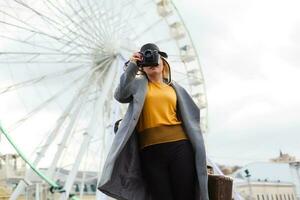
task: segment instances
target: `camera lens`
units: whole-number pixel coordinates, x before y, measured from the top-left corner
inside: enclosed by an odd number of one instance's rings
[[[158,51],[150,49],[149,49],[145,50],[145,51],[141,53],[143,58],[142,61],[141,65],[145,67],[148,66],[157,66],[159,63],[159,56]]]
[[[147,57],[151,57],[152,55],[152,51],[151,50],[147,50],[144,52],[144,56]]]

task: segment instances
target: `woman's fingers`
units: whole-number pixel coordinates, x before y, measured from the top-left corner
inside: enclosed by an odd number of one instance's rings
[[[132,61],[136,61],[134,62],[138,61],[142,61],[142,57],[140,53],[139,52],[135,52],[130,59]]]

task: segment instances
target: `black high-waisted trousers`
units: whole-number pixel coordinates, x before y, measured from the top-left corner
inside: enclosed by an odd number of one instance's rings
[[[180,141],[170,142],[152,145],[145,147],[140,151],[141,165],[143,175],[154,200],[195,200],[195,182],[197,178],[196,169],[195,170],[194,152],[191,144],[189,140],[178,140]]]

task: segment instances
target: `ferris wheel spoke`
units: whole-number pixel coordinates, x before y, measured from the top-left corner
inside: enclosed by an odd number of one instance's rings
[[[101,40],[100,44],[101,43],[102,45],[105,39],[103,33],[104,33],[103,30],[104,30],[102,26],[101,25],[101,21],[97,16],[97,12],[94,12],[94,10],[91,5],[90,2],[90,0],[86,0],[87,6],[89,10],[92,14],[94,20],[92,20],[94,25],[96,26],[95,31],[97,35]],[[98,12],[100,12],[100,11],[99,7],[102,6],[104,1],[103,2],[102,0],[101,5],[96,4],[96,6],[93,6],[98,8]]]
[[[123,21],[121,21],[119,26],[114,26],[114,23],[113,25],[114,29],[114,33],[115,31],[117,35],[118,33],[119,38],[122,39],[126,39],[129,37],[127,36],[133,33],[131,32],[135,32],[135,28],[130,26],[125,22],[130,21],[136,18],[138,16],[131,16],[135,13],[131,12],[127,12],[130,13],[121,20]],[[116,21],[115,23],[117,23]]]
[[[75,26],[74,28],[71,28],[68,26],[72,25],[72,22],[66,25],[60,24],[59,25],[63,28],[55,27],[62,35],[61,38],[68,38],[65,40],[78,41],[82,43],[75,42],[80,45],[83,46],[80,44],[84,43],[84,44],[88,42],[88,44],[91,44],[93,41],[90,39],[78,33],[80,28]],[[69,51],[74,51],[74,47],[69,44],[69,42],[64,44],[63,45],[60,49],[61,50],[67,47],[69,48]],[[85,52],[89,50],[90,50],[85,47],[79,48],[77,48],[81,46],[79,46],[75,49],[81,50],[81,52]],[[90,48],[92,48],[91,45]]]
[[[120,9],[114,9],[110,8],[111,11],[112,9],[111,16],[108,18],[112,20],[108,20],[107,26],[112,28],[111,32],[115,34],[111,37],[118,35],[117,36],[121,35],[120,30],[122,30],[122,27],[127,24],[129,17],[135,12],[130,12],[130,7],[129,6],[134,4],[136,2],[116,2],[120,4]],[[123,13],[127,12],[127,16]],[[112,7],[113,6],[116,4],[112,3]],[[124,16],[120,18],[119,16]],[[127,9],[128,7],[129,9]]]
[[[158,20],[151,24],[139,33],[137,34],[133,40],[134,40],[138,39],[146,33],[157,25],[161,23],[163,20],[163,18],[159,18]]]
[[[187,78],[189,77],[184,77],[182,78],[181,78],[177,80],[176,81],[176,82],[181,83],[189,79]]]
[[[108,76],[108,80],[105,83],[104,81],[103,89],[104,89],[103,93],[104,93],[106,97],[107,95],[112,89],[113,84],[111,84],[114,79],[114,78],[116,74],[117,67],[112,67],[110,68],[110,72],[108,72],[107,78]],[[104,117],[103,113],[104,106],[97,107],[103,111],[98,113],[102,113],[102,119],[98,121],[100,122],[102,126],[98,125],[101,127],[102,127],[102,134],[99,134],[103,137],[105,137],[105,130],[103,129],[105,123],[104,122]],[[105,146],[103,144],[101,147],[100,154],[101,158],[100,161],[98,174],[101,170],[100,167],[104,158],[104,150]],[[102,103],[103,106],[105,102],[106,101],[102,98],[100,103],[98,104]],[[100,178],[98,175],[97,184],[98,185]],[[115,62],[116,65],[120,63],[116,62]],[[90,124],[94,124],[96,123],[92,123]],[[99,109],[94,109],[97,110]],[[103,142],[103,138],[102,139]],[[103,131],[104,130],[104,133]]]
[[[175,39],[172,38],[170,37],[162,39],[161,39],[153,42],[156,44],[161,44],[169,42]]]
[[[89,148],[88,147],[87,151],[92,154],[91,155],[95,156],[99,156],[100,148],[102,147],[98,146],[97,145],[97,150]],[[65,163],[61,163],[57,165],[61,167],[62,168],[66,168],[72,166],[73,163],[69,162]],[[71,137],[74,142],[79,144],[80,143],[82,142],[81,137],[80,139],[75,137],[74,136],[73,134]],[[88,131],[87,130],[86,128],[84,129],[83,129],[79,131],[74,131],[74,133],[78,133],[82,134]],[[95,142],[94,138],[92,141],[92,138],[88,145],[90,146]],[[64,154],[61,158],[60,162],[63,162],[65,160],[64,156]],[[60,171],[56,171],[57,174]],[[68,146],[67,144],[66,146]]]
[[[99,152],[101,152],[101,149],[102,147],[98,145],[97,148],[98,149],[87,148],[87,153],[89,153],[92,157],[96,157],[99,156]],[[70,163],[72,162],[69,162],[65,163],[61,163],[57,165],[60,166],[60,169],[65,169],[63,168],[71,167],[74,163],[75,162]],[[81,139],[75,138],[72,134],[72,139],[75,143],[80,144],[82,142]],[[61,158],[60,162],[63,162],[65,159],[66,161],[65,156],[69,156],[68,155],[66,152]],[[94,179],[98,176],[94,176],[88,179],[87,180],[87,181],[93,179]],[[60,170],[58,170],[54,173],[57,174],[58,174]],[[91,143],[93,141],[90,141],[90,145]],[[84,133],[83,131],[82,133]]]
[[[103,21],[98,21],[99,23],[103,23],[101,24],[100,24],[104,31],[106,26],[109,30],[111,30],[108,23],[107,23],[114,15],[115,17],[115,12],[117,9],[117,5],[115,5],[113,0],[109,2],[105,1],[102,1],[101,5],[99,4],[95,4],[94,8],[98,11],[98,15],[94,15],[98,17],[98,19],[103,19]],[[112,5],[115,6],[116,9],[114,9],[111,7],[107,7],[107,3],[111,3],[112,2],[111,6]],[[93,10],[93,9],[89,0],[88,1],[88,3],[91,10]],[[120,11],[119,14],[121,14]],[[124,8],[125,10],[125,7]]]
[[[61,52],[33,52],[29,50],[25,52],[16,51],[12,51],[0,52],[0,63],[25,63],[29,64],[36,63],[85,63],[90,63],[90,57],[94,55],[91,53],[81,53],[65,52],[67,51]],[[56,58],[60,57],[60,59]]]
[[[98,17],[99,17],[99,21],[97,22],[101,23],[102,31],[104,34],[106,40],[111,41],[112,36],[114,33],[113,28],[109,23],[119,14],[115,14],[115,9],[114,9],[111,7],[107,7],[105,4],[105,2],[103,2],[103,8],[101,9],[99,5],[97,8],[100,11]],[[106,1],[106,3],[110,3],[112,2],[112,6],[113,4],[114,6],[113,1],[110,1],[111,2]]]
[[[48,172],[51,177],[53,176],[55,170],[55,166],[57,166],[58,159],[59,160],[60,160],[62,152],[68,138],[72,135],[72,131],[71,131],[73,128],[75,120],[79,117],[79,113],[81,109],[82,110],[83,105],[87,102],[82,100],[86,100],[86,98],[84,99],[82,99],[79,103],[80,106],[77,106],[76,110],[75,110],[70,122],[64,133],[63,137],[60,143],[60,145],[54,157],[55,159],[53,160],[49,169]],[[83,91],[85,92],[86,94],[91,88],[93,79],[89,79],[87,87],[89,87]],[[108,62],[108,63],[111,61],[107,60],[106,62],[103,62],[103,66],[104,65]],[[91,78],[95,77],[93,75],[95,75],[93,71],[93,74],[92,73]],[[110,68],[110,71],[115,70],[114,68]],[[95,109],[93,109],[94,115],[96,114]],[[87,130],[88,134],[90,131],[88,128]],[[105,96],[104,94],[101,95]],[[95,122],[94,124],[96,124]]]
[[[173,69],[171,70],[177,74],[181,75],[182,76],[188,77],[188,76],[185,72],[177,70],[178,69]]]
[[[76,177],[76,175],[78,172],[80,165],[82,162],[84,158],[84,154],[86,153],[89,146],[90,141],[92,137],[92,133],[88,131],[84,133],[81,141],[79,141],[80,146],[78,151],[74,158],[74,162],[72,163],[71,164],[71,169],[69,173],[65,182],[64,187],[65,192],[61,197],[62,200],[67,199],[68,199],[69,194]]]
[[[39,154],[39,155],[43,155],[46,151],[48,147],[55,138],[61,128],[62,125],[71,112],[75,105],[84,93],[85,89],[87,86],[92,77],[92,73],[94,73],[94,71],[90,72],[88,73],[90,73],[90,77],[86,76],[86,79],[82,85],[74,96],[71,101],[66,107],[64,111],[63,111],[61,115],[56,122],[56,125],[46,141],[46,143],[41,146],[41,151]],[[39,161],[37,160],[36,162],[38,163]]]
[[[61,29],[54,25],[53,24],[59,25],[62,26],[60,23],[51,18],[31,7],[27,4],[22,1],[22,2],[19,0],[13,0],[17,3],[28,9],[40,17],[40,19],[41,19],[49,24],[53,27],[60,31],[63,35],[64,34]],[[76,44],[79,45],[80,47],[80,44]],[[74,32],[73,32],[73,33],[77,34]],[[24,21],[23,23],[25,23]],[[83,46],[82,44],[81,46]]]
[[[92,48],[90,47],[85,45],[81,45],[86,43],[87,38],[68,28],[68,27],[69,26],[65,27],[64,26],[53,19],[45,15],[31,7],[23,2],[20,2],[15,0],[15,1],[31,11],[38,16],[45,22],[50,25],[62,34],[63,36],[60,37],[60,39],[66,41],[66,43],[63,43],[65,47],[66,46],[71,46],[72,48],[76,47],[87,48]],[[34,33],[44,33],[44,32],[37,29],[36,28],[29,25],[27,24],[29,23],[22,21],[24,20],[16,19],[19,21],[24,24],[28,25],[30,27],[34,30],[39,30]],[[74,42],[74,38],[70,37],[73,35],[76,35],[79,40],[82,39],[80,40],[84,39],[85,40],[81,43]],[[69,30],[69,33],[67,34],[62,30],[66,28]],[[57,38],[59,37],[57,36],[52,36],[54,37]],[[63,28],[59,28],[58,25],[61,27]],[[88,41],[91,43],[91,40]],[[69,39],[64,39],[67,38]]]
[[[1,88],[0,93],[0,95],[4,93],[8,92],[25,87],[35,84],[39,83],[39,82],[47,80],[51,78],[56,78],[60,76],[62,76],[67,74],[72,73],[83,68],[84,67],[86,67],[86,65],[81,65],[65,70],[64,70],[52,73],[53,74],[44,75],[37,77],[34,78],[29,80],[24,81],[11,85],[8,86],[4,88]]]
[[[33,13],[38,14],[39,17],[40,15],[40,18],[49,24],[53,27],[55,28],[63,34],[64,34],[61,29],[52,24],[54,23],[59,24],[52,19],[46,16],[45,16],[37,11],[36,11],[32,8],[28,6],[25,7],[30,9],[36,12]],[[10,17],[17,20],[18,21],[30,27],[31,29],[26,30],[35,33],[33,34],[31,35],[38,34],[45,35],[44,31],[39,30],[35,27],[33,27],[26,22],[22,20],[7,14]],[[70,41],[72,41],[72,40],[68,34],[67,37],[71,40],[64,40],[68,43],[64,43],[62,44],[69,45],[70,45]],[[59,38],[56,36],[51,36],[48,34],[46,34],[46,36],[51,37],[53,39]],[[83,45],[74,43],[78,46],[82,46]],[[27,5],[23,3],[22,5],[24,6]],[[27,27],[23,27],[23,29],[25,28]],[[62,37],[61,39],[63,39]],[[73,46],[74,48],[74,45]]]
[[[86,78],[77,92],[71,101],[57,121],[56,125],[46,141],[46,143],[41,147],[41,151],[37,152],[37,156],[34,161],[34,164],[37,165],[40,161],[52,143],[59,133],[59,131],[64,123],[67,117],[68,117],[72,114],[71,111],[76,107],[74,106],[82,105],[83,101],[85,98],[87,94],[87,90],[86,89],[89,85],[90,80],[91,82],[92,76],[93,71],[89,76],[86,76]],[[20,182],[19,181],[18,187],[17,185],[18,190],[15,190],[12,195],[14,198],[18,197],[19,193],[20,192],[24,191],[25,187],[25,185]],[[52,165],[48,168],[48,174],[52,177],[54,170],[56,166],[57,160],[54,159],[54,161],[52,161]],[[61,142],[57,152],[56,155],[61,155],[62,151],[64,144],[65,140],[62,140],[62,144]],[[68,138],[67,131],[71,132],[70,131],[70,127],[73,128],[70,124],[74,118],[75,117],[71,117],[71,122],[70,122],[68,127],[65,132],[64,137],[64,139]],[[30,175],[32,171],[31,169],[30,169],[26,171],[25,180],[27,180],[31,177]],[[61,157],[57,158],[58,159]]]
[[[93,34],[89,34],[92,32],[90,31],[89,31],[80,24],[73,20],[69,15],[64,12],[50,1],[48,0],[46,1],[54,7],[52,8],[54,8],[65,17],[76,27],[80,28],[80,30],[84,33],[79,35],[86,40],[87,40],[90,45],[89,46],[93,44],[94,42],[98,40]],[[82,35],[85,34],[86,34],[92,37],[95,41],[93,41],[90,39]],[[72,9],[74,13],[76,13],[75,17],[76,16],[79,16],[80,18],[80,14],[76,11]],[[66,2],[68,5],[67,1]]]
[[[70,28],[70,25],[74,25],[73,22],[68,23],[70,24],[58,24],[63,28],[61,29],[66,29],[69,31],[65,33],[60,29],[58,28],[63,34],[63,37],[67,37],[70,38],[69,34],[70,35],[71,34],[75,36],[76,37],[72,39],[75,40],[80,40],[84,39],[84,41],[88,41],[89,43],[93,43],[95,42],[86,37],[83,37],[82,34],[78,34],[79,31],[77,31],[81,29],[79,28],[81,27],[75,26],[72,28]],[[70,16],[72,18],[77,15],[79,15],[79,13],[83,11],[83,8],[82,8]],[[56,15],[52,8],[47,4],[46,4],[49,9],[52,10],[53,14],[58,18],[60,18],[60,16]],[[83,20],[82,20],[77,23],[80,24],[85,20]],[[66,47],[68,45],[64,45],[62,48]],[[72,48],[69,50],[73,50]],[[45,1],[48,2],[50,1]]]
[[[79,17],[80,20],[75,25],[75,21],[74,20],[70,20],[75,26],[75,27],[79,28],[78,27],[85,32],[84,35],[87,32],[89,32],[90,35],[88,35],[93,37],[91,38],[95,40],[91,40],[90,38],[87,38],[91,44],[94,44],[96,42],[101,42],[99,39],[99,35],[93,33],[96,33],[93,31],[94,29],[88,22],[90,21],[86,20],[86,19],[90,19],[91,17],[92,16],[88,15],[85,9],[80,3],[81,2],[77,1],[80,6],[80,8],[79,10],[86,14],[85,19],[84,19],[76,9],[67,1],[66,0],[66,5],[68,5],[75,14],[74,16]],[[77,24],[84,24],[89,29],[83,29],[82,25],[81,27],[77,26]],[[70,19],[73,19],[70,16],[65,14],[66,17]],[[94,21],[93,20],[89,20],[93,23],[94,25]],[[47,0],[48,2],[50,1],[48,0]],[[57,6],[56,9],[58,9]]]
[[[79,81],[83,79],[82,78],[86,75],[82,75],[78,78],[77,78],[65,87],[60,90],[52,96],[42,103],[35,108],[31,111],[25,116],[23,117],[11,126],[8,129],[8,130],[13,131],[15,129],[31,117],[36,114],[43,109],[49,104],[52,102],[66,91],[66,89],[68,89],[73,86]]]
[[[91,26],[88,22],[90,21],[85,20],[83,17],[82,18],[78,12],[78,15],[82,21],[84,21],[89,28],[89,31],[92,33],[94,33],[94,38],[95,36],[96,41],[100,42],[102,41],[99,41],[99,38],[101,38],[101,35],[96,32],[93,32],[94,28],[95,30],[96,25],[94,21],[95,20],[90,20],[91,22],[94,26],[95,27],[91,27]],[[92,18],[96,17],[94,16],[92,17],[91,15],[87,13],[86,9],[84,7],[80,2],[81,1],[77,0],[76,1],[80,7],[81,11],[82,9],[85,14],[85,18],[87,19]],[[67,0],[66,2],[72,9],[73,10],[74,10],[73,6],[71,6]],[[92,15],[94,14],[92,13],[91,13]]]
[[[85,45],[81,45],[74,42],[63,39],[56,36],[51,35],[46,33],[31,29],[21,26],[13,24],[6,22],[0,20],[0,23],[3,24],[16,28],[22,30],[33,33],[35,33],[40,35],[45,36],[51,39],[63,44],[69,44],[67,45],[71,44],[69,43],[76,44],[77,47],[84,47],[92,49],[94,48]]]
[[[155,28],[157,26],[161,24],[164,20],[164,18],[160,17],[156,20],[157,21],[150,23],[146,23],[148,24],[150,24],[138,33],[135,33],[135,37],[132,39],[133,41],[139,39],[141,39],[144,35],[145,37],[146,33],[150,32],[150,30]],[[142,18],[140,17],[146,18],[146,16],[148,13],[149,12],[145,12],[141,13],[135,6],[134,9],[140,14],[138,14],[129,20],[133,20],[137,18]],[[148,1],[148,3],[153,3],[153,1]],[[136,12],[131,12],[134,13]],[[145,4],[147,4],[146,2]]]
[[[107,14],[106,14],[108,11],[98,8],[100,9],[96,10],[97,12],[93,12],[95,11],[91,8],[93,14],[97,25],[94,27],[96,27],[95,29],[99,36],[100,34],[101,38],[101,41],[97,45],[98,47],[102,45],[107,41],[112,41],[108,38],[114,33],[110,30],[110,28],[107,23],[107,21],[110,19],[106,18]],[[98,14],[96,13],[98,12]]]
[[[94,72],[86,79],[82,86],[79,90],[81,94],[79,99],[77,99],[76,103],[73,107],[74,110],[73,113],[70,113],[70,120],[67,127],[66,128],[63,132],[62,137],[59,144],[49,168],[48,168],[47,173],[50,177],[54,177],[55,169],[57,165],[59,160],[60,160],[67,141],[68,141],[68,137],[69,139],[73,133],[74,135],[74,131],[73,131],[75,123],[78,119],[81,112],[85,106],[86,104],[86,99],[88,96],[89,91],[92,85]]]
[[[78,61],[66,61],[64,62],[63,60],[57,61],[36,61],[32,62],[29,60],[27,61],[16,61],[2,62],[4,61],[0,62],[0,64],[22,64],[27,63],[27,64],[31,63],[44,64],[55,64],[70,63],[80,63],[87,64],[85,63],[90,63],[92,62]]]
[[[144,37],[148,31],[155,28],[157,26],[163,21],[163,18],[160,17],[153,22],[154,19],[149,22],[146,17],[151,13],[147,11],[149,10],[145,10],[143,11],[137,8],[137,6],[133,6],[131,7],[135,10],[131,12],[133,13],[137,13],[137,15],[136,15],[132,18],[130,20],[143,19],[138,21],[143,21],[143,23],[148,24],[150,24],[138,33],[135,32],[136,35],[135,36],[132,40],[134,40],[141,39],[143,35]],[[141,6],[146,7],[150,3],[155,3],[154,1],[150,0],[146,2]],[[135,28],[134,26],[133,28]]]
[[[66,160],[66,157],[69,155],[66,153],[64,153],[63,157],[62,155],[61,164],[60,162],[58,165],[59,167],[60,168],[55,171],[55,177],[59,177],[58,176],[62,170],[73,166],[74,164],[74,162],[72,162],[62,163],[62,162]],[[90,141],[88,145],[87,143],[87,149],[86,154],[88,154],[91,156],[86,156],[85,159],[87,159],[93,157],[97,157],[99,156],[100,148],[102,147],[98,146],[97,150],[92,150],[94,149],[90,148]],[[92,180],[98,177],[97,175],[95,176],[90,176],[87,178],[85,178],[86,183],[87,182]],[[72,138],[76,143],[80,143],[82,142],[81,139],[78,139]],[[84,169],[83,171],[85,171]]]
[[[193,70],[186,72],[188,73],[184,72],[174,69],[171,70],[174,71],[176,73],[186,77],[190,79],[195,79],[193,80],[201,79],[202,77],[197,70]]]
[[[5,52],[0,52],[0,58],[4,56],[16,56],[14,57],[9,57],[12,59],[17,59],[18,57],[31,56],[35,57],[44,56],[74,56],[78,57],[89,58],[86,56],[90,56],[93,54],[89,53],[79,53],[61,52],[57,53],[51,52],[33,52],[29,51],[25,52],[16,52],[9,51]]]
[[[34,44],[25,40],[17,39],[9,37],[4,35],[0,35],[0,38],[2,38],[16,42],[24,44],[35,47],[35,48],[37,47],[47,50],[55,51],[63,53],[67,53],[66,52],[62,52],[58,49],[51,48],[49,47],[36,44]],[[35,34],[34,32],[33,34]]]
[[[127,23],[127,27],[128,27],[128,23],[129,17],[135,12],[131,12],[128,10],[126,10],[127,7],[132,6],[133,2],[131,1],[127,1],[129,2],[125,2],[121,5],[119,5],[120,9],[115,9],[114,3],[111,3],[112,7],[108,8],[106,8],[103,12],[101,8],[105,6],[100,7],[100,5],[96,4],[96,6],[99,13],[100,10],[100,15],[98,15],[98,20],[96,20],[100,25],[105,32],[102,31],[106,38],[111,38],[108,40],[112,40],[113,36],[118,36],[121,40],[122,36],[120,32],[120,31]],[[123,12],[124,14],[126,11],[129,15],[122,17],[118,20],[119,16],[123,16]],[[117,2],[118,4],[121,2]],[[133,29],[130,30],[133,31]]]
[[[131,53],[137,51],[136,49],[130,48],[131,47],[121,45],[120,48],[121,49],[129,53]],[[126,61],[125,56],[121,54],[124,59],[124,61]]]
[[[80,181],[81,185],[80,188],[81,188],[80,192],[80,196],[79,196],[82,200],[84,189],[84,187],[86,179],[86,172],[88,171],[87,166],[89,154],[87,153],[89,153],[87,150],[85,158],[85,165],[83,169],[83,173],[82,177]],[[87,145],[89,146],[89,142]]]

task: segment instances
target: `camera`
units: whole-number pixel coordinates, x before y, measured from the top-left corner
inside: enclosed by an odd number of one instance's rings
[[[146,50],[142,52],[138,52],[142,55],[142,61],[138,61],[137,64],[138,65],[144,67],[154,66],[158,66],[159,64],[159,60],[160,56],[158,51],[157,50],[147,49]]]

